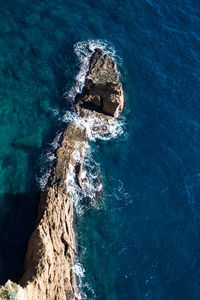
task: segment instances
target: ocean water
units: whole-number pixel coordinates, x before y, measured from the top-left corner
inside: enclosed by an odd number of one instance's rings
[[[181,0],[123,0],[98,0],[58,0],[38,1],[23,0],[15,1],[1,1],[0,16],[0,201],[0,284],[4,284],[7,279],[18,280],[23,272],[23,261],[28,239],[34,227],[40,191],[45,184],[59,135],[69,120],[84,125],[70,112],[74,94],[82,87],[88,57],[95,45],[103,47],[116,61],[126,97],[126,107],[118,124],[114,124],[109,137],[90,136],[90,154],[85,167],[90,172],[93,191],[98,188],[97,173],[101,175],[104,192],[103,199],[95,199],[90,193],[85,199],[76,192],[76,204],[77,261],[74,269],[78,276],[80,294],[83,299],[114,300],[120,299],[141,300],[200,300],[200,107],[199,103],[200,85],[200,17],[200,5],[198,1]]]

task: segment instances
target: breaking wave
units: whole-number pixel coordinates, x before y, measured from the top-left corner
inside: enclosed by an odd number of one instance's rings
[[[118,119],[109,119],[107,123],[102,119],[100,119],[94,115],[92,114],[86,117],[83,117],[79,116],[77,112],[71,112],[67,111],[63,118],[64,123],[65,122],[71,122],[81,127],[86,129],[89,140],[94,141],[96,141],[96,139],[106,140],[110,140],[111,138],[115,138],[124,133],[124,128],[125,124],[124,119],[125,118],[121,117],[117,120]],[[99,130],[95,130],[95,128],[105,128],[105,131]]]
[[[78,260],[76,260],[72,269],[75,274],[77,278],[77,288],[78,290],[76,295],[76,299],[81,300],[86,300],[88,299],[86,293],[83,293],[83,289],[89,291],[91,295],[93,295],[92,299],[93,298],[94,300],[95,296],[93,289],[89,286],[89,284],[84,282],[85,272],[85,270]]]
[[[43,163],[41,164],[42,166],[40,173],[42,174],[41,176],[36,178],[36,180],[38,183],[42,191],[44,189],[48,181],[49,177],[50,176],[53,163],[56,157],[55,156],[55,150],[58,148],[60,139],[62,134],[62,132],[59,132],[55,137],[52,143],[49,144],[48,148],[45,152],[41,157],[40,160],[42,160]]]
[[[84,149],[83,157],[82,170],[82,179],[87,178],[87,183],[82,190],[77,183],[76,176],[73,166],[69,165],[69,171],[66,178],[66,182],[68,189],[72,196],[72,200],[76,210],[76,213],[80,216],[88,209],[92,208],[99,209],[99,202],[98,200],[102,192],[102,183],[99,174],[99,165],[95,161],[92,156],[91,152],[91,148],[89,146]]]

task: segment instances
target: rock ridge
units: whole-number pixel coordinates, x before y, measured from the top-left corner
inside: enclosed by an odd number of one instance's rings
[[[74,274],[72,270],[75,250],[75,239],[73,227],[73,207],[72,196],[69,191],[69,187],[66,181],[68,174],[75,173],[76,165],[82,163],[84,149],[87,145],[87,135],[85,130],[71,123],[63,133],[61,144],[56,153],[56,163],[52,170],[47,186],[41,195],[38,214],[37,226],[30,239],[25,259],[25,273],[20,281],[20,285],[25,288],[29,299],[64,299],[76,299],[76,287]],[[80,158],[78,162],[74,157],[74,151],[80,152]]]
[[[30,238],[25,258],[24,267],[24,273],[18,285],[9,281],[0,290],[0,299],[10,299],[3,296],[13,294],[11,299],[22,300],[65,300],[78,299],[78,294],[75,275],[73,270],[74,258],[76,250],[75,235],[73,227],[73,201],[68,178],[74,176],[77,184],[82,190],[87,182],[87,178],[82,176],[82,165],[84,157],[84,152],[88,144],[88,139],[86,129],[70,123],[62,134],[60,145],[56,151],[56,159],[49,178],[47,185],[41,194],[38,211],[36,227]],[[89,67],[82,92],[75,97],[77,113],[86,118],[92,114],[99,120],[107,120],[116,118],[121,114],[124,104],[124,96],[122,86],[119,80],[115,62],[102,50],[97,48],[92,55],[90,60]],[[102,130],[102,128],[98,128],[93,130]]]

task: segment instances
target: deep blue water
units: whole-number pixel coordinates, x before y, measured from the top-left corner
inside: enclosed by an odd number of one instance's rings
[[[99,204],[99,208],[90,208],[81,216],[77,216],[76,224],[79,261],[85,270],[85,276],[82,280],[82,289],[87,299],[180,300],[195,300],[200,299],[200,116],[199,94],[200,90],[200,5],[198,1],[180,0],[157,1],[143,0],[95,0],[56,0],[52,1],[8,0],[1,3],[0,14],[0,150],[0,284],[4,283],[8,278],[18,280],[23,269],[23,260],[27,242],[34,226],[40,190],[36,178],[41,177],[45,164],[45,154],[57,132],[64,128],[65,124],[60,120],[70,105],[63,96],[75,83],[75,77],[79,71],[79,61],[74,52],[74,44],[83,41],[100,39],[112,45],[121,59],[118,65],[126,97],[124,134],[108,141],[90,142],[95,160],[99,163],[105,191],[104,204]]]

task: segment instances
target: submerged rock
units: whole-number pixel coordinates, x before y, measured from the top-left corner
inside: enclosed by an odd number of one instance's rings
[[[82,92],[76,96],[76,107],[78,111],[86,109],[94,111],[110,116],[117,118],[121,113],[123,109],[124,103],[124,95],[121,83],[120,83],[115,63],[112,58],[107,55],[103,50],[97,48],[93,54],[91,58],[88,71],[86,75],[85,82]]]

